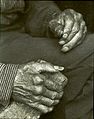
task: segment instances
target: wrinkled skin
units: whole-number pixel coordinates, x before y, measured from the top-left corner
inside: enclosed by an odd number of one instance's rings
[[[87,28],[84,20],[83,19],[82,15],[71,9],[67,9],[65,10],[59,15],[55,18],[49,22],[49,26],[51,30],[54,34],[54,35],[60,39],[59,42],[60,45],[62,46],[61,51],[65,52],[69,51],[73,48],[81,43],[83,42],[81,41],[83,41],[87,31]]]
[[[51,64],[47,62],[42,60],[38,60],[37,62],[31,62],[27,64],[20,67],[17,74],[14,82],[14,86],[12,96],[13,101],[12,102],[8,108],[3,111],[0,115],[0,118],[15,118],[22,119],[38,119],[42,113],[47,113],[53,110],[54,106],[59,103],[60,98],[63,96],[63,90],[68,81],[67,79],[60,71],[64,70],[64,67],[54,66]]]
[[[1,115],[1,117],[7,118],[11,117],[12,119],[15,115],[15,118],[23,118],[28,119],[29,117],[33,119],[33,117],[39,118],[42,113],[46,113],[52,111],[55,105],[58,104],[60,99],[63,95],[63,90],[68,81],[66,77],[61,73],[59,72],[61,71],[65,68],[57,66],[54,66],[51,64],[42,60],[40,62],[40,60],[36,62],[31,62],[27,64],[20,67],[18,71],[17,75],[14,82],[14,86],[12,96],[13,102]]]

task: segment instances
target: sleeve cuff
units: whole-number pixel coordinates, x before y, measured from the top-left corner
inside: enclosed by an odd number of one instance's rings
[[[5,65],[5,64],[0,63],[0,104],[4,106],[3,107],[9,106],[7,105],[9,104],[12,91],[14,80],[16,76],[19,66],[20,65],[9,64]]]

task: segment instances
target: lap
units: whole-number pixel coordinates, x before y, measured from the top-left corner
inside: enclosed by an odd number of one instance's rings
[[[52,63],[56,65],[62,65],[66,67],[67,66],[75,65],[77,63],[82,60],[86,57],[90,55],[93,51],[94,37],[94,35],[88,35],[84,43],[77,47],[67,53],[63,53],[59,50],[62,48],[58,45],[58,41],[56,39],[44,38],[33,38],[27,34],[23,33],[13,32],[3,32],[5,33],[1,33],[0,48],[0,61],[2,62],[9,63],[20,64],[34,60],[41,59],[43,59]]]

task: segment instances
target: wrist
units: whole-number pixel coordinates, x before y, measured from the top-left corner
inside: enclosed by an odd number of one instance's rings
[[[41,115],[40,112],[39,112],[36,110],[26,105],[20,103],[14,102],[12,102],[5,110],[0,113],[0,117],[3,119],[3,118],[10,119],[14,119],[12,118],[19,119],[30,119],[28,118],[33,119],[39,119],[40,115]]]

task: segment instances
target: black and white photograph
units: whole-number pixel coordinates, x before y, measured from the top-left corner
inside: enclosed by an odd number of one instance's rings
[[[46,1],[32,0],[0,0],[0,119],[93,119],[93,91],[94,69],[94,1],[68,1],[63,0],[59,1],[51,0]]]

